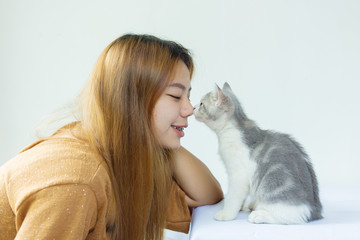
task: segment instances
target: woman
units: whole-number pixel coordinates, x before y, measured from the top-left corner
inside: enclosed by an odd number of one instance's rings
[[[2,167],[0,171],[0,239],[143,239],[161,239],[164,227],[179,231],[187,231],[190,216],[189,208],[218,202],[222,197],[221,187],[203,163],[186,150],[180,146],[180,140],[184,135],[184,130],[187,126],[187,118],[193,114],[193,107],[189,101],[190,89],[190,81],[193,71],[193,61],[187,50],[177,43],[163,40],[147,35],[132,35],[128,34],[116,39],[103,51],[96,64],[88,84],[81,95],[79,103],[81,117],[79,121],[64,126],[50,137],[42,139],[28,147]]]

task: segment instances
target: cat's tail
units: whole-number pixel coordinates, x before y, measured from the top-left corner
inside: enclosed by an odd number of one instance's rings
[[[311,176],[311,180],[313,189],[313,201],[311,215],[309,220],[315,220],[323,218],[322,213],[322,206],[319,195],[319,189],[317,180],[316,175],[313,169],[313,167],[310,161],[306,161],[306,165]]]

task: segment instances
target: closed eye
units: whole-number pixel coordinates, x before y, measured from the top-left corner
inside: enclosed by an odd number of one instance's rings
[[[167,95],[175,99],[180,100],[181,98],[181,96],[177,96],[169,94]]]

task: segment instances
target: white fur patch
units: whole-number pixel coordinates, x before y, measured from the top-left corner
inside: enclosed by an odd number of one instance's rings
[[[249,148],[243,143],[242,138],[243,138],[241,132],[236,129],[234,125],[230,122],[228,122],[226,127],[219,131],[217,133],[219,140],[219,153],[223,160],[226,168],[230,177],[233,175],[238,175],[245,174],[248,178],[248,183],[250,184],[253,175],[256,167],[256,163],[250,159]]]
[[[236,217],[248,195],[253,175],[256,168],[256,163],[250,159],[249,153],[249,149],[243,142],[241,132],[237,130],[231,122],[227,122],[223,129],[216,131],[219,139],[219,153],[227,170],[229,183],[228,184],[228,192],[225,197],[224,202],[224,208],[216,214],[215,219],[220,220],[231,220]]]
[[[306,205],[291,206],[286,204],[277,203],[275,204],[259,204],[253,212],[249,216],[248,220],[253,223],[261,223],[282,224],[299,224],[306,223],[310,216],[311,212],[308,206]]]

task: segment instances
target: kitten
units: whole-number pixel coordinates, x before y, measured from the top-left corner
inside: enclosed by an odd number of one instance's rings
[[[222,91],[217,85],[215,91],[207,93],[202,99],[200,106],[196,107],[194,111],[195,118],[214,130],[218,137],[219,147],[219,152],[228,173],[229,188],[224,200],[224,206],[215,216],[215,220],[231,220],[235,218],[240,210],[245,210],[244,203],[249,194],[251,201],[248,207],[252,210],[247,220],[253,223],[298,224],[321,218],[322,206],[320,202],[317,180],[309,158],[300,144],[288,135],[261,129],[255,123],[246,116],[238,100],[231,89],[228,83],[224,83]]]

